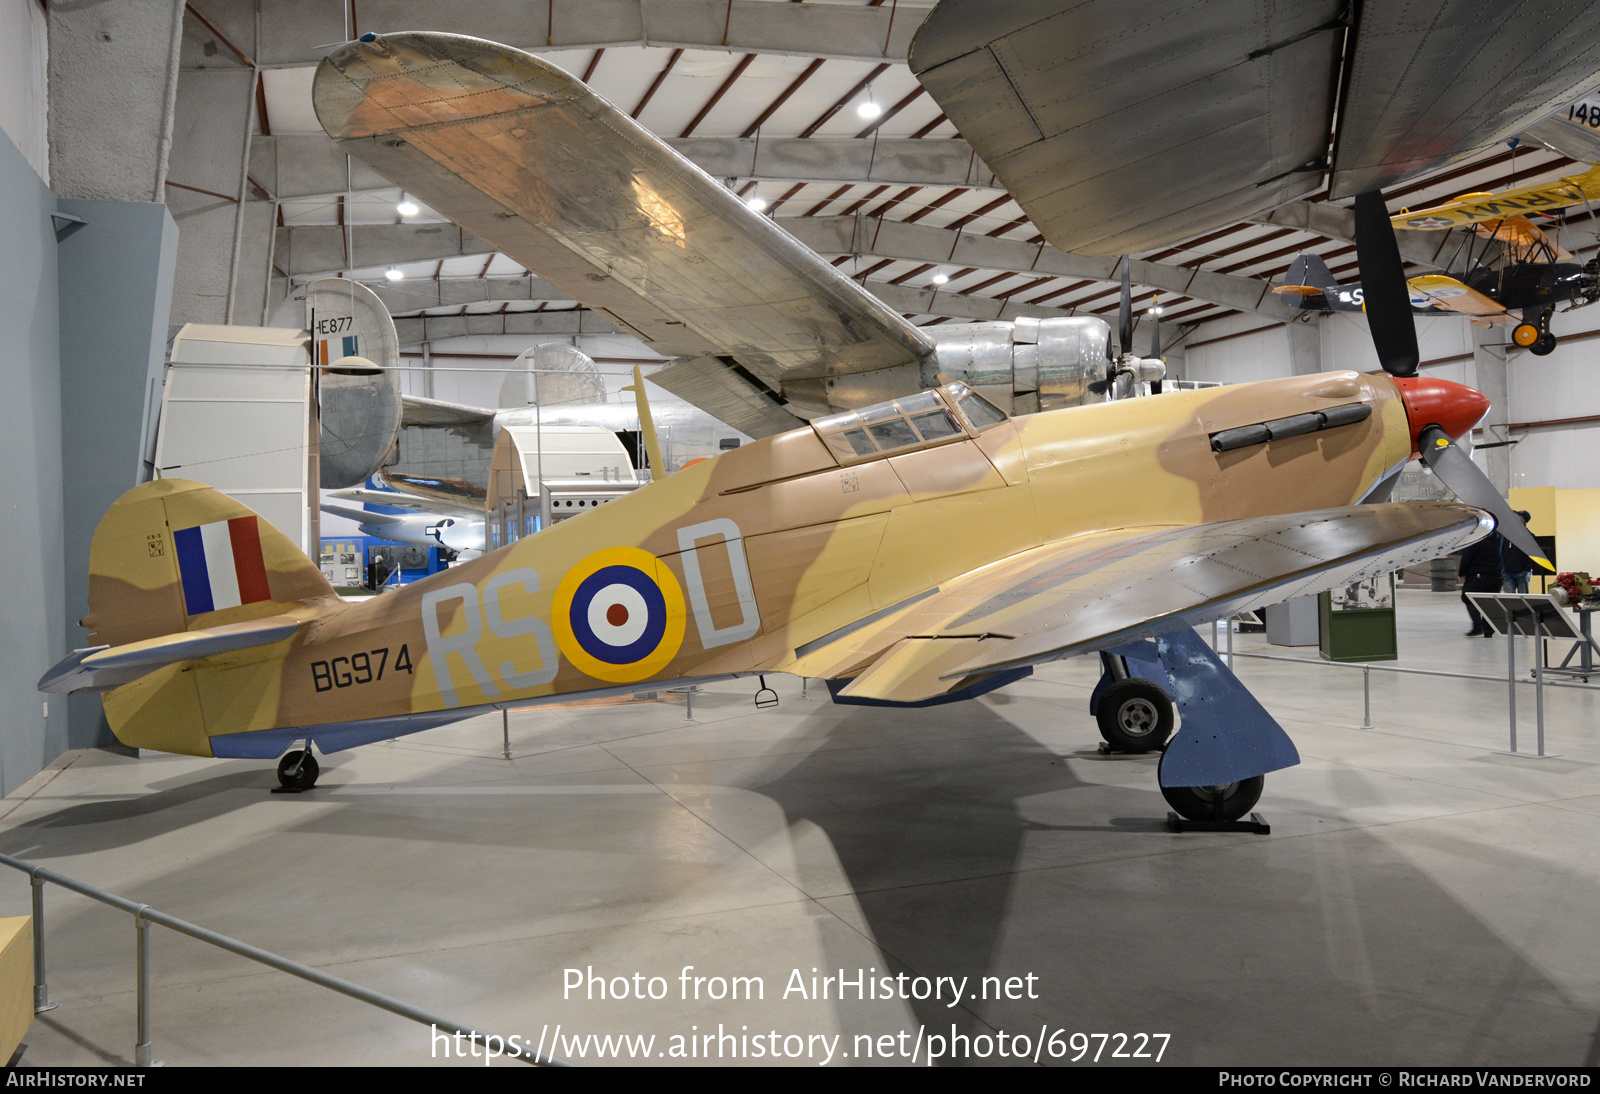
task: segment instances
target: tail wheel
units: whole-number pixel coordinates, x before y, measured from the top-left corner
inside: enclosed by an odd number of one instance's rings
[[[1175,721],[1172,700],[1162,688],[1150,681],[1139,678],[1128,678],[1112,684],[1098,700],[1096,715],[1101,735],[1112,748],[1120,752],[1141,753],[1156,750],[1164,745],[1172,733]]]
[[[1538,325],[1532,323],[1524,322],[1517,325],[1513,330],[1511,335],[1513,343],[1524,348],[1534,347],[1536,343],[1540,341],[1542,333]]]
[[[1553,351],[1557,343],[1555,336],[1546,331],[1530,346],[1530,352],[1537,356],[1546,356]]]
[[[316,783],[319,773],[319,766],[309,750],[295,749],[285,754],[278,763],[277,774],[281,785],[286,789],[302,791],[311,789]]]

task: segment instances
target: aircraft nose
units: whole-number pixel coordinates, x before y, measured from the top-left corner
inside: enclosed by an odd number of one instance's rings
[[[1399,390],[1409,420],[1413,454],[1418,451],[1418,440],[1422,430],[1431,425],[1439,425],[1452,439],[1458,439],[1467,433],[1488,413],[1491,403],[1483,394],[1463,384],[1424,376],[1391,378]]]

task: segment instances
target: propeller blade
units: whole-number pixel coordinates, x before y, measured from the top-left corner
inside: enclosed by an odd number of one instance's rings
[[[1115,358],[1112,352],[1112,335],[1108,326],[1105,347],[1105,356],[1108,362],[1113,362]]]
[[[1379,191],[1368,191],[1356,196],[1354,212],[1356,247],[1369,330],[1382,368],[1392,376],[1409,377],[1416,374],[1420,356],[1405,275],[1389,214]]]
[[[1122,261],[1120,316],[1120,337],[1119,348],[1122,353],[1132,353],[1133,320],[1131,290],[1131,271],[1129,258],[1125,255]]]
[[[1160,329],[1160,317],[1157,310],[1152,308],[1152,357],[1164,363],[1164,354],[1162,350],[1162,345]],[[1151,394],[1162,394],[1162,380],[1156,380],[1151,383]]]
[[[1553,572],[1554,568],[1543,556],[1543,549],[1511,506],[1466,453],[1438,425],[1430,425],[1423,430],[1419,438],[1419,447],[1422,460],[1462,502],[1489,512],[1495,517],[1498,533],[1525,553],[1537,564]]]

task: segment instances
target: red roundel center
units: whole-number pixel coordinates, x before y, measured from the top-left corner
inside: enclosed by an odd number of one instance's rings
[[[616,628],[628,623],[629,613],[626,607],[620,603],[616,603],[607,608],[605,616],[608,623]]]

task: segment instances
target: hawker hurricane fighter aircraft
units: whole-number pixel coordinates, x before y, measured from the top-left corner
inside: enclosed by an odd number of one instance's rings
[[[1600,167],[1583,174],[1495,194],[1472,193],[1433,208],[1403,211],[1390,219],[1396,229],[1468,228],[1448,267],[1461,273],[1437,272],[1413,276],[1407,282],[1413,307],[1436,315],[1441,310],[1466,315],[1477,324],[1513,324],[1512,341],[1541,357],[1552,352],[1557,342],[1548,325],[1558,303],[1568,311],[1600,300],[1600,259],[1581,264],[1529,218],[1600,197]],[[1300,308],[1335,311],[1361,311],[1365,294],[1360,284],[1338,285],[1319,256],[1300,255],[1273,291]]]
[[[298,789],[316,781],[313,747],[333,751],[513,706],[776,671],[826,679],[836,702],[917,707],[980,696],[1056,659],[1098,652],[1104,673],[1091,701],[1108,741],[1134,752],[1165,746],[1158,781],[1172,807],[1192,819],[1237,819],[1256,802],[1265,773],[1299,762],[1285,732],[1197,637],[1192,625],[1438,557],[1479,539],[1498,521],[1533,556],[1539,546],[1453,441],[1480,420],[1488,402],[1469,387],[1416,376],[1417,350],[1393,236],[1376,194],[1357,204],[1373,272],[1392,265],[1393,277],[1369,288],[1369,313],[1385,374],[1326,373],[1011,416],[956,380],[815,420],[705,461],[486,555],[363,603],[340,602],[310,560],[242,505],[198,483],[169,479],[139,485],[111,507],[92,540],[88,628],[95,644],[66,657],[39,684],[46,691],[102,690],[111,728],[126,745],[206,756],[280,758],[279,779]],[[473,110],[504,107],[497,80],[527,72],[522,56],[471,67],[422,51],[433,35],[342,46],[317,78],[360,70],[380,75],[352,86],[347,122],[358,129],[374,116],[408,118],[407,143],[433,123],[471,134]],[[1468,504],[1383,502],[1400,469],[1418,453]],[[486,136],[576,121],[519,100],[522,113]],[[381,77],[399,73],[426,80],[430,93]]]

